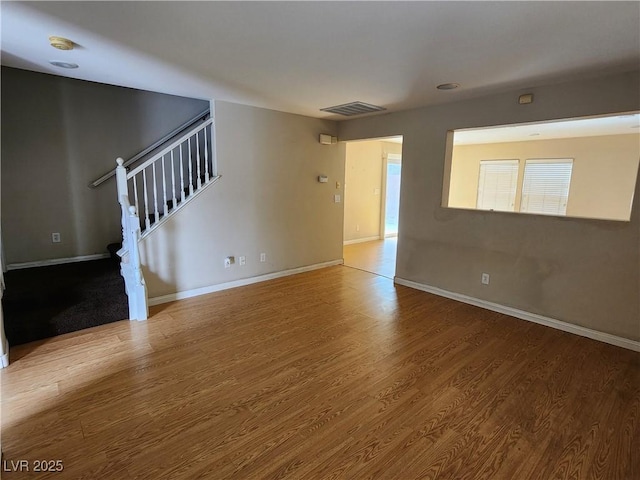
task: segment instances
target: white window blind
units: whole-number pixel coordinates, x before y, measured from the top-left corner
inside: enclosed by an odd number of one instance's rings
[[[480,162],[480,172],[478,185],[477,208],[482,210],[511,211],[515,211],[515,199],[518,176],[519,160],[484,160]]]
[[[556,215],[566,215],[567,204],[571,179],[573,159],[527,159],[525,165],[522,196],[520,212]]]

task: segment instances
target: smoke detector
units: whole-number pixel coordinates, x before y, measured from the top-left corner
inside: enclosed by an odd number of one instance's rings
[[[54,36],[50,36],[49,39],[51,46],[57,49],[62,50],[72,50],[74,47],[74,42],[68,39],[62,37]]]

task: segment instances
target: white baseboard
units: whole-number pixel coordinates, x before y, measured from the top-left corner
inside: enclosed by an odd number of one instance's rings
[[[394,283],[416,289],[476,306],[515,317],[521,319],[592,339],[638,352],[640,352],[640,342],[606,333],[536,314],[514,308],[449,291],[397,277],[394,277]]]
[[[379,240],[382,238],[378,235],[379,236],[374,236],[357,239],[349,240],[343,242],[343,245],[348,245],[367,242]]]
[[[267,274],[238,280],[174,293],[161,296],[155,297],[149,299],[149,305],[152,306],[179,300],[239,287],[283,277],[337,265],[343,264],[343,260],[341,259],[287,270]]]
[[[95,260],[109,258],[111,254],[107,253],[96,254],[72,257],[54,259],[37,261],[8,264],[7,266],[7,270],[12,270],[30,268],[63,264]]]

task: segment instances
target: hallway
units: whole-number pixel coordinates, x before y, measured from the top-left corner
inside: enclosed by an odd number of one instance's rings
[[[368,242],[345,245],[343,251],[344,265],[350,267],[365,271],[389,278],[393,280],[395,273],[395,269],[397,245],[397,237],[390,237],[383,240],[379,240]]]

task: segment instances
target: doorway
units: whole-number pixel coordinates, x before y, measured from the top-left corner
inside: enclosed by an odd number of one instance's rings
[[[401,174],[401,154],[393,153],[388,153],[384,160],[385,164],[384,169],[384,213],[382,217],[385,220],[382,226],[383,232],[383,238],[397,237],[398,233],[400,192]]]
[[[392,137],[346,142],[344,197],[344,245],[343,250],[344,266],[363,270],[393,279],[395,275],[397,240],[399,229],[399,208],[402,155],[402,137]]]

